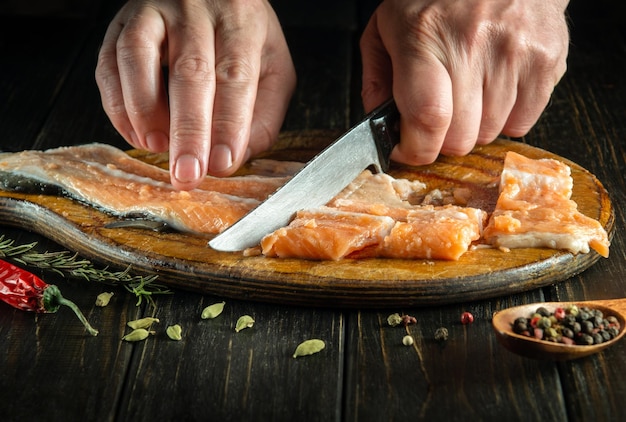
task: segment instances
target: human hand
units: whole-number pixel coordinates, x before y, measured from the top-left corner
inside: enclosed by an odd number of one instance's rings
[[[109,26],[99,54],[96,77],[104,109],[116,129],[132,146],[156,152],[169,151],[172,183],[177,189],[193,189],[207,172],[220,177],[231,174],[250,156],[268,148],[277,136],[295,85],[295,70],[278,20],[267,0],[242,1],[222,0],[131,0],[118,13]],[[162,67],[169,67],[166,81]]]
[[[565,15],[568,0],[384,0],[374,14],[361,37],[363,68],[362,98],[367,112],[393,95],[401,115],[401,142],[393,152],[392,159],[411,165],[430,164],[441,153],[449,155],[465,155],[477,144],[490,143],[501,133],[514,137],[526,134],[535,123],[548,103],[553,89],[565,72],[569,38]]]

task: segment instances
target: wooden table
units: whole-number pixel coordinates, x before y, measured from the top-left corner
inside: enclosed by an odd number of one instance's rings
[[[108,286],[39,273],[60,287],[66,296],[74,300],[100,332],[99,337],[88,337],[71,312],[65,309],[51,315],[34,315],[0,304],[0,414],[3,420],[280,420],[399,420],[504,420],[617,421],[626,419],[626,345],[624,341],[598,355],[576,361],[556,363],[526,359],[510,353],[496,342],[489,319],[495,310],[534,301],[618,298],[626,296],[626,190],[624,174],[626,167],[626,37],[623,6],[607,0],[588,5],[584,0],[572,1],[572,38],[568,73],[556,89],[552,101],[537,125],[521,142],[539,146],[578,163],[596,175],[609,191],[615,209],[616,227],[609,259],[603,259],[581,274],[548,287],[483,301],[410,309],[312,309],[227,299],[226,311],[216,320],[200,320],[201,309],[223,298],[182,291],[155,298],[156,310],[119,288],[108,308],[96,308],[93,301],[99,292],[111,290]],[[0,9],[0,138],[4,152],[101,141],[127,148],[103,114],[93,75],[98,44],[118,2],[97,2],[73,12],[31,15]],[[299,74],[299,85],[285,123],[285,129],[345,129],[360,117],[358,35],[368,12],[361,2],[321,2],[297,4],[276,2]],[[141,343],[121,342],[127,320],[153,314],[161,320],[158,334]],[[37,241],[37,251],[57,250],[61,247],[23,228],[1,226],[0,233],[19,244]],[[291,356],[298,342],[314,337],[326,340],[326,349],[318,355],[294,360]],[[386,318],[392,311],[414,315],[419,322],[405,329],[387,327]],[[163,333],[164,326],[176,323],[184,327],[183,342],[170,341]],[[244,314],[254,315],[256,326],[235,334],[235,319]],[[443,345],[434,340],[433,332],[444,325],[451,335]],[[461,312],[470,310],[477,320],[471,325],[459,324]],[[414,347],[404,347],[401,340],[408,331],[416,340]]]

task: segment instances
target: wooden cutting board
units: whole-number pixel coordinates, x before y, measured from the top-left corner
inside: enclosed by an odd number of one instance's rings
[[[133,274],[159,275],[159,282],[174,287],[222,297],[296,305],[334,307],[392,307],[454,303],[489,298],[532,289],[564,280],[588,268],[601,257],[594,252],[579,255],[548,249],[519,249],[508,252],[487,248],[472,249],[456,262],[421,260],[374,259],[351,260],[347,259],[335,262],[245,257],[240,253],[226,253],[213,250],[207,246],[208,238],[177,233],[160,233],[139,229],[112,229],[103,227],[115,218],[66,198],[52,196],[19,194],[0,191],[0,217],[3,223],[36,231],[84,257],[114,268],[123,269],[131,265]],[[489,145],[477,147],[469,156],[457,158],[443,157],[432,165],[420,167],[395,166],[389,171],[393,176],[420,179],[432,188],[467,187],[493,196],[506,152],[512,150],[532,158],[556,158],[571,166],[574,183],[573,199],[578,203],[581,212],[599,221],[612,238],[614,215],[609,196],[599,181],[590,173],[574,163],[543,150],[513,141],[499,140]],[[301,133],[284,133],[273,150],[265,154],[265,158],[306,161],[335,137],[335,133],[309,131]],[[130,151],[132,155],[157,165],[166,165],[166,156]]]

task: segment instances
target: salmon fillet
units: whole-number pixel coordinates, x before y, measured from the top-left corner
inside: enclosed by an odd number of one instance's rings
[[[395,222],[391,217],[359,213],[347,212],[326,207],[321,207],[317,209],[300,211],[287,227],[281,228],[263,238],[261,242],[262,253],[269,257],[310,259],[315,260],[338,260],[344,258],[350,254],[371,246],[379,245],[392,228]]]
[[[16,154],[0,154],[0,170],[4,175],[2,179],[4,187],[20,191],[28,183],[38,186],[55,186],[71,197],[114,215],[123,216],[140,216],[165,222],[177,230],[202,234],[217,234],[234,223],[258,204],[259,200],[211,190],[196,189],[188,192],[175,190],[169,183],[153,178],[163,170],[123,156],[118,156],[110,147],[96,144],[80,147],[68,147],[45,151],[24,151]],[[8,181],[13,181],[13,186],[7,186]],[[246,184],[241,179],[235,183]]]
[[[545,247],[568,250],[574,253],[586,253],[593,249],[603,256],[608,256],[609,244],[607,233],[598,222],[580,213],[571,198],[573,183],[569,166],[556,160],[548,159],[533,160],[510,151],[506,156],[500,179],[498,200],[486,225],[488,211],[467,206],[477,193],[465,188],[453,188],[449,191],[428,190],[426,185],[416,180],[396,179],[386,174],[373,174],[366,170],[324,207],[300,211],[289,225],[265,237],[260,244],[263,255],[273,257],[324,260],[373,257],[458,260],[474,243],[481,241],[500,248]],[[100,143],[47,150],[0,154],[0,188],[33,193],[62,193],[113,215],[143,217],[165,222],[179,231],[201,234],[217,234],[237,221],[288,180],[302,164],[261,160],[255,168],[267,176],[251,175],[223,178],[206,177],[198,188],[191,191],[177,191],[171,186],[169,171],[134,158],[114,147]],[[489,210],[494,208],[491,200]]]
[[[289,226],[277,230],[263,239],[261,243],[263,254],[270,257],[311,259],[313,260],[374,257],[381,257],[405,259],[435,259],[456,260],[467,251],[472,242],[480,238],[487,214],[481,210],[454,206],[436,207],[429,206],[406,210],[406,221],[397,221],[390,217],[357,212],[342,211],[327,207],[299,212]]]
[[[397,222],[390,233],[385,238],[381,250],[381,256],[393,258],[458,260],[469,248],[472,242],[479,240],[482,236],[483,228],[487,218],[487,213],[479,209],[455,206],[436,207],[426,206],[413,209],[408,213],[406,222],[402,221]]]
[[[556,160],[549,159],[534,160],[513,152],[508,152],[506,156],[500,182],[500,194],[484,234],[486,242],[500,248],[545,247],[556,249],[562,249],[575,253],[588,253],[591,247],[604,257],[608,257],[610,243],[606,232],[599,222],[578,212],[577,205],[571,198],[573,182],[569,166]]]

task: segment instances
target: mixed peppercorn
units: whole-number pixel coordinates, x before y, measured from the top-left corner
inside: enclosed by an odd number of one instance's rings
[[[515,320],[512,328],[515,333],[537,338],[537,339],[573,345],[586,345],[599,344],[612,339],[620,333],[620,324],[615,316],[605,316],[601,310],[569,305],[563,308],[559,307],[553,312],[548,311],[545,307],[539,307],[531,317],[520,317]]]

